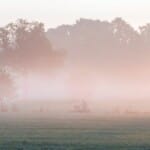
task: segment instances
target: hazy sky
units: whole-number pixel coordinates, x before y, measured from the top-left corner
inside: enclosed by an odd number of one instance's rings
[[[122,17],[128,21],[130,23],[136,27],[150,21],[150,0],[1,0],[0,7],[0,16],[1,20],[0,22],[0,26],[2,26],[8,23],[17,19],[18,18],[25,18],[29,20],[38,20],[44,22],[46,25],[46,27],[54,27],[61,24],[70,24],[75,22],[75,20],[80,18],[80,17],[97,19],[106,20],[111,20],[115,17],[117,16]]]

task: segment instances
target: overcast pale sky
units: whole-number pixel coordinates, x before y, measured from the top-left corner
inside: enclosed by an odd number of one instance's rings
[[[10,21],[14,21],[18,18],[24,18],[30,20],[38,20],[44,22],[46,25],[46,27],[54,27],[61,24],[70,24],[74,23],[76,19],[78,19],[82,17],[86,18],[106,20],[111,20],[115,17],[117,16],[122,17],[125,19],[134,26],[136,27],[150,21],[150,0],[1,0],[0,7],[0,16],[1,20],[0,22],[0,26],[2,26],[10,22]]]

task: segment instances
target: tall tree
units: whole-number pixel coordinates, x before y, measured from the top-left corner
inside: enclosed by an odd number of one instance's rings
[[[8,24],[7,26],[1,29],[0,39],[1,43],[1,47],[2,51],[0,55],[1,64],[6,65],[12,66],[13,68],[20,69],[28,71],[39,71],[41,72],[45,70],[49,71],[51,67],[55,66],[56,62],[57,58],[60,55],[55,51],[53,50],[51,45],[45,34],[44,27],[43,23],[37,22],[28,22],[25,20],[20,19],[15,23]]]
[[[127,49],[128,48],[137,42],[138,38],[139,37],[137,32],[125,21],[121,18],[117,18],[113,20],[112,23],[114,38],[116,38],[117,42],[117,44],[119,44],[123,48]]]

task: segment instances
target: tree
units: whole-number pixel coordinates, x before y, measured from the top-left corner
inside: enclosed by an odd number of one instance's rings
[[[150,37],[150,23],[149,23],[144,26],[139,27],[140,31],[141,39],[142,43],[142,47],[143,46],[148,48],[149,47]]]
[[[25,20],[20,19],[15,23],[11,23],[1,29],[2,34],[0,34],[1,44],[1,49],[4,49],[3,50],[0,54],[0,62],[1,64],[10,66],[12,67],[17,69],[15,70],[26,70],[26,72],[32,71],[36,72],[49,71],[52,66],[53,68],[55,64],[55,60],[59,61],[59,59],[57,59],[59,55],[60,54],[53,50],[51,45],[45,34],[44,27],[43,23],[37,22],[28,22]]]
[[[117,43],[118,44],[123,48],[123,46],[126,50],[128,46],[129,49],[131,45],[132,46],[138,43],[137,42],[137,41],[139,37],[137,32],[125,21],[121,18],[117,18],[112,21],[112,26],[114,37],[115,39],[116,37]]]
[[[4,28],[0,28],[0,46],[2,50],[4,49],[8,49],[9,41],[8,34],[10,33]]]

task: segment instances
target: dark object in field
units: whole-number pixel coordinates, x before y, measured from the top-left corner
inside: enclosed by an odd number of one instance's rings
[[[79,103],[81,104],[75,105],[74,104],[73,111],[73,112],[78,113],[89,113],[90,111],[89,107],[86,101],[83,100]]]

